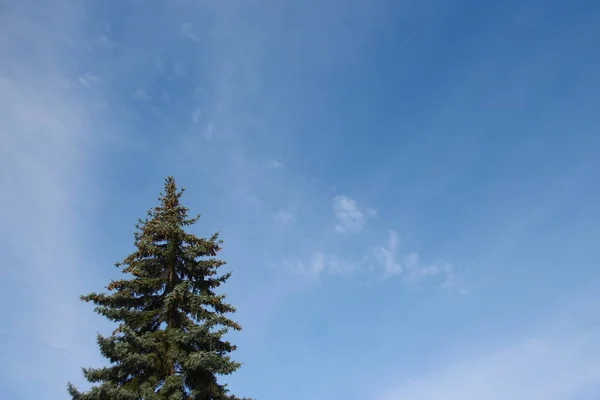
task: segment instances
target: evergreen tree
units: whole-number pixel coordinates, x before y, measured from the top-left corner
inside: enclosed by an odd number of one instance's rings
[[[225,295],[215,293],[215,289],[225,282],[232,273],[218,274],[218,270],[225,262],[215,258],[222,242],[215,233],[211,238],[199,238],[183,230],[198,221],[199,217],[189,218],[185,207],[179,203],[184,190],[177,191],[174,179],[170,177],[165,180],[165,191],[160,196],[160,205],[148,211],[147,217],[138,221],[134,242],[136,250],[121,262],[116,264],[129,279],[113,280],[107,287],[109,294],[92,293],[81,297],[83,301],[95,303],[95,312],[117,323],[119,327],[109,336],[98,335],[97,341],[102,355],[111,361],[111,366],[96,369],[83,368],[85,379],[96,385],[86,392],[79,392],[70,382],[67,389],[73,400],[235,400],[223,384],[217,383],[217,376],[230,374],[240,367],[240,363],[231,360],[229,354],[237,347],[222,338],[230,329],[238,331],[242,328],[225,315],[236,310],[225,302]]]

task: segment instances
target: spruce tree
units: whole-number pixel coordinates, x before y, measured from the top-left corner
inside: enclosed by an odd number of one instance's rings
[[[218,383],[217,376],[230,374],[240,367],[240,363],[231,360],[229,354],[237,348],[222,337],[231,329],[238,331],[242,328],[226,316],[235,311],[233,306],[226,303],[224,294],[218,294],[214,291],[230,277],[230,272],[220,275],[217,270],[226,263],[215,258],[222,245],[217,233],[209,238],[199,238],[185,230],[197,222],[200,216],[188,218],[188,209],[179,203],[184,190],[178,190],[174,179],[170,177],[165,180],[165,187],[159,198],[160,205],[148,211],[146,219],[139,219],[134,237],[135,251],[117,265],[128,278],[111,281],[107,287],[108,293],[93,293],[80,297],[84,301],[94,303],[96,312],[119,325],[109,337],[98,334],[97,341],[102,355],[110,361],[110,366],[99,368],[83,368],[84,377],[94,385],[88,392],[80,392],[69,382],[68,391],[73,400],[206,400],[238,399],[224,385]]]

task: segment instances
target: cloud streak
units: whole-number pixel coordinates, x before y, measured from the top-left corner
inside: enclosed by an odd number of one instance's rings
[[[502,400],[509,399],[520,400],[539,399],[556,400],[591,399],[590,394],[599,389],[600,371],[600,360],[597,356],[600,352],[600,325],[593,326],[579,326],[567,333],[555,332],[541,332],[528,338],[518,339],[473,357],[466,357],[445,363],[425,374],[414,379],[402,380],[388,388],[375,399],[379,400],[396,400],[409,399],[432,400]],[[573,325],[572,321],[563,321],[562,325]],[[574,321],[580,325],[582,321]]]
[[[0,259],[5,268],[0,285],[0,303],[7,305],[0,315],[5,324],[4,334],[31,341],[28,345],[15,341],[2,341],[2,358],[0,366],[8,374],[2,379],[15,383],[4,391],[7,398],[36,398],[41,393],[50,398],[64,398],[66,380],[79,378],[84,345],[78,334],[91,315],[77,300],[83,287],[82,265],[89,265],[80,250],[85,244],[83,210],[91,210],[93,165],[95,159],[92,121],[101,108],[97,100],[98,93],[91,89],[103,85],[102,79],[94,74],[75,74],[81,42],[85,36],[80,29],[84,24],[78,4],[51,1],[43,5],[38,4],[34,15],[28,8],[17,5],[10,8],[10,19],[2,17],[0,57],[4,61],[0,66],[0,119],[3,125],[0,141],[0,185],[5,189],[0,199],[0,236],[5,246]],[[45,371],[34,379],[35,384],[31,385],[31,362]],[[74,357],[65,358],[67,353],[55,349],[68,349]],[[41,21],[36,15],[45,16]]]

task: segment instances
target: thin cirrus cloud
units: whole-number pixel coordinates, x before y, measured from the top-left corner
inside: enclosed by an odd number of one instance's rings
[[[35,398],[44,392],[44,397],[59,398],[65,394],[65,381],[78,378],[82,362],[90,361],[89,346],[78,334],[87,329],[91,316],[77,300],[85,280],[80,266],[93,264],[81,251],[87,219],[80,210],[93,210],[93,165],[97,155],[93,149],[102,146],[90,122],[94,113],[100,113],[97,88],[103,80],[93,73],[73,74],[78,68],[76,60],[88,53],[83,34],[78,28],[82,26],[80,5],[51,2],[39,4],[35,14],[30,14],[26,8],[12,7],[9,19],[2,18],[2,35],[17,40],[0,42],[0,59],[5,60],[0,66],[0,118],[3,122],[3,132],[0,136],[0,184],[6,189],[0,200],[0,236],[3,240],[0,262],[8,267],[2,274],[0,285],[0,302],[5,305],[1,313],[3,322],[0,367],[5,373],[0,383],[6,398]],[[43,369],[44,373],[31,379],[31,363]],[[51,16],[41,21],[33,17],[38,13]]]
[[[400,379],[391,384],[382,383],[382,392],[375,396],[375,400],[396,400],[409,399],[432,400],[520,400],[541,399],[548,400],[595,399],[600,379],[600,360],[597,356],[600,351],[600,328],[598,324],[590,324],[590,316],[598,313],[582,303],[569,305],[563,310],[553,310],[547,321],[537,321],[536,326],[527,333],[511,338],[499,339],[501,343],[492,343],[496,339],[488,338],[484,349],[471,349],[466,345],[463,353],[444,361],[438,360],[426,371],[412,378]]]

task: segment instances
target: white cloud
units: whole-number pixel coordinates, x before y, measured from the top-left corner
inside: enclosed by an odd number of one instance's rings
[[[373,249],[373,254],[379,263],[383,264],[384,270],[384,276],[388,277],[401,274],[403,270],[401,265],[397,259],[398,237],[397,233],[391,229],[388,234],[388,240],[385,246],[375,246]]]
[[[294,273],[311,277],[316,278],[325,273],[332,275],[346,275],[357,270],[358,266],[356,263],[341,258],[334,254],[327,254],[320,252],[315,252],[306,262],[298,259],[293,260],[285,259],[284,258],[283,263],[286,268]]]
[[[345,196],[336,196],[333,200],[333,209],[338,222],[334,230],[339,233],[357,233],[361,231],[366,221],[365,217],[358,207],[357,203],[353,200]]]
[[[13,45],[0,41],[0,119],[2,126],[0,137],[0,186],[6,189],[0,197],[0,238],[3,244],[0,261],[4,266],[0,283],[0,304],[17,304],[3,313],[3,333],[59,348],[67,348],[75,352],[86,346],[82,340],[93,341],[93,337],[82,339],[77,335],[85,329],[85,321],[95,316],[78,301],[84,279],[81,267],[89,262],[80,252],[84,239],[80,210],[84,207],[90,209],[91,166],[95,161],[93,152],[98,136],[90,122],[99,100],[95,91],[85,90],[90,85],[98,83],[98,78],[90,74],[77,76],[72,72],[82,69],[78,58],[88,52],[84,48],[85,27],[79,3],[51,1],[37,5],[35,14],[15,3],[9,18],[3,18],[2,37],[11,38]],[[2,341],[0,369],[7,372],[1,382],[21,389],[20,398],[33,398],[41,393],[50,398],[59,398],[65,394],[65,382],[69,379],[80,380],[80,362],[85,363],[91,359],[64,359],[65,354],[42,346]],[[30,367],[33,363],[48,372],[37,377],[35,385],[31,386]],[[81,322],[76,328],[73,321]]]
[[[388,239],[385,245],[380,245],[372,247],[372,255],[383,268],[383,278],[388,278],[399,275],[403,277],[406,281],[437,285],[446,288],[457,288],[462,294],[466,294],[467,290],[462,284],[456,274],[453,265],[443,260],[436,260],[430,263],[422,263],[420,253],[414,252],[401,256],[398,251],[399,241],[397,232],[391,229],[388,233]]]
[[[600,329],[596,326],[567,334],[541,334],[536,338],[518,340],[474,357],[468,357],[450,362],[416,379],[407,380],[399,379],[375,399],[379,400],[399,400],[408,399],[431,400],[529,400],[533,399],[556,400],[589,399],[592,388],[596,394],[600,393],[600,357]]]
[[[320,252],[316,252],[306,261],[298,259],[284,259],[284,264],[291,272],[316,277],[326,273],[334,275],[343,275],[357,272],[362,269],[370,274],[373,273],[377,274],[373,264],[377,264],[383,268],[383,274],[377,280],[389,279],[398,276],[407,283],[457,290],[462,294],[467,294],[467,290],[456,273],[452,264],[446,261],[438,259],[428,263],[423,262],[419,253],[413,252],[403,255],[399,248],[399,237],[396,231],[389,229],[386,244],[373,246],[362,259],[356,259],[341,258],[334,254],[327,254]],[[289,223],[294,217],[286,211],[280,211],[273,217],[281,224]]]
[[[445,260],[438,259],[429,263],[425,263],[421,261],[419,253],[413,252],[404,257],[405,277],[408,280],[421,282],[431,284],[438,285],[444,288],[453,288],[458,290],[462,294],[467,294],[467,290],[457,275],[453,265]]]

